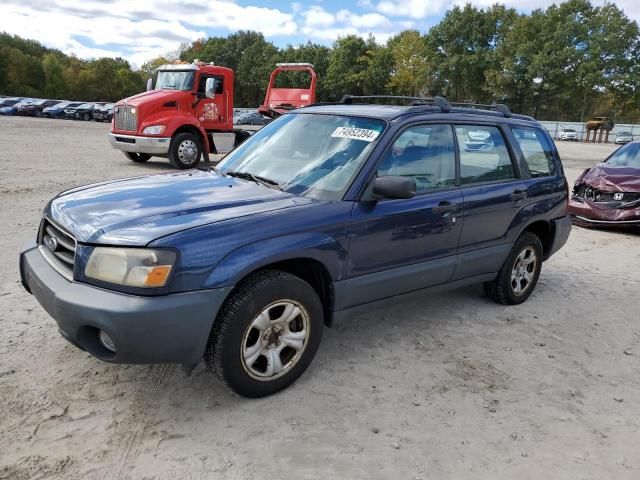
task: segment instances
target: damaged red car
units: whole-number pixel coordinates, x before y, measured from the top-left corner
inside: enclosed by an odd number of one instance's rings
[[[640,228],[640,141],[629,143],[617,150],[603,162],[585,170],[578,178],[575,183],[569,205],[569,211],[576,225],[592,227],[633,227]]]

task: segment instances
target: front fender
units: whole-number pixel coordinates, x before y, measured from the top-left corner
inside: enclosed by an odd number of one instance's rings
[[[224,257],[215,267],[205,283],[204,288],[212,288],[216,286],[223,286],[234,285],[249,274],[270,264],[287,260],[305,258],[319,261],[327,270],[333,282],[341,280],[346,269],[347,255],[347,246],[335,238],[322,233],[308,232],[278,237],[245,245],[233,251]]]
[[[145,118],[145,121],[141,123],[139,130],[140,135],[146,127],[154,125],[166,125],[166,128],[162,135],[158,135],[158,137],[172,137],[178,129],[184,126],[190,126],[196,128],[200,133],[203,146],[207,154],[210,153],[209,145],[206,132],[197,118],[192,115],[180,112],[176,113],[176,110],[169,110],[169,111],[152,114]],[[149,137],[155,137],[151,135]]]

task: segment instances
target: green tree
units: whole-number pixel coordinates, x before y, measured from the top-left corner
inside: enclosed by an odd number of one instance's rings
[[[426,88],[428,51],[426,41],[417,30],[406,30],[393,38],[388,42],[390,54],[392,61],[392,70],[389,77],[389,86],[397,93],[401,95],[416,95],[422,92]]]

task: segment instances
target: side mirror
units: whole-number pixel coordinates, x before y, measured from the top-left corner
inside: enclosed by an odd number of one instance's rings
[[[396,199],[409,199],[414,197],[416,193],[416,185],[414,177],[388,176],[379,176],[374,180],[373,189],[373,194],[381,198]]]
[[[146,87],[146,91],[150,91],[153,90],[153,80],[154,79],[150,78],[147,80]]]
[[[213,99],[215,97],[216,83],[216,79],[214,78],[208,78],[206,79],[205,88],[205,97],[209,99]]]

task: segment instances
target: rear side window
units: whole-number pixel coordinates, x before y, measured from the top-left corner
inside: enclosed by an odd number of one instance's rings
[[[450,125],[429,125],[412,126],[400,134],[378,167],[378,175],[403,176],[414,177],[417,192],[449,187],[455,184],[455,155],[453,133]]]
[[[513,133],[523,154],[529,170],[532,177],[540,177],[555,175],[555,165],[554,158],[549,141],[539,130],[526,128],[512,128]],[[565,131],[573,131],[570,129],[565,129]]]
[[[456,133],[460,154],[460,162],[461,184],[467,184],[506,180],[515,178],[515,173],[512,162],[503,137],[499,129],[495,127],[487,126],[462,125],[456,127]]]

